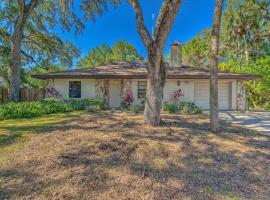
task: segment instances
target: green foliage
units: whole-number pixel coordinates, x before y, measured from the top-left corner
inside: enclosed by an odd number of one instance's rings
[[[178,105],[178,109],[182,112],[188,114],[200,114],[202,113],[202,109],[195,105],[195,103],[191,102],[180,102]]]
[[[44,100],[32,102],[9,103],[1,105],[0,106],[0,120],[7,119],[14,119],[29,118],[41,116],[48,114],[57,113],[67,112],[72,111],[83,110],[87,108],[89,108],[89,106],[94,106],[98,109],[102,109],[104,106],[103,102],[99,99],[71,99],[67,100],[51,99],[44,99]]]
[[[196,103],[188,102],[180,102],[178,103],[164,103],[163,106],[163,110],[168,112],[171,113],[177,113],[175,112],[179,111],[186,114],[200,114],[202,113],[202,109],[201,109],[194,104]]]
[[[107,44],[104,44],[89,51],[88,55],[87,55],[81,59],[77,62],[77,67],[79,68],[94,67],[102,64],[106,64],[112,61],[123,61],[132,62],[140,60],[139,55],[137,49],[131,44],[125,41],[120,40],[111,47]]]
[[[258,59],[253,63],[249,62],[251,63],[246,62],[240,65],[237,61],[231,60],[227,62],[220,65],[220,69],[229,71],[234,72],[240,72],[244,73],[255,74],[261,76],[261,78],[255,81],[246,81],[247,93],[247,98],[250,107],[257,108],[258,106],[262,106],[266,104],[270,101],[270,67],[269,69],[270,63],[270,56],[265,56],[267,57],[262,57]]]
[[[222,19],[222,26],[220,42],[219,62],[220,64],[219,68],[231,72],[246,73],[260,75],[261,79],[254,81],[246,81],[247,91],[247,98],[250,106],[254,108],[262,108],[267,105],[270,99],[270,78],[269,74],[270,58],[270,42],[269,38],[270,22],[269,18],[270,14],[269,5],[270,7],[270,1],[266,0],[255,1],[253,0],[227,0]],[[183,55],[184,63],[195,67],[206,66],[208,65],[208,61],[210,30],[207,29],[201,33],[183,46]]]
[[[136,105],[132,105],[131,107],[130,105],[130,112],[134,113],[138,113],[142,111],[143,110],[143,106]]]
[[[73,30],[77,33],[81,31],[84,27],[81,21],[77,16],[74,9],[66,12],[65,14],[61,12],[62,10],[60,3],[58,3],[63,1],[48,0],[44,1],[37,1],[37,4],[26,19],[25,23],[23,23],[22,32],[23,34],[21,51],[22,59],[22,64],[21,68],[29,71],[33,68],[40,68],[48,71],[47,67],[53,65],[57,67],[62,66],[68,67],[72,66],[73,59],[79,57],[80,51],[71,43],[63,40],[53,31],[55,27],[61,25],[62,29],[68,31]],[[11,58],[12,39],[14,31],[15,24],[18,20],[17,19],[20,12],[19,10],[18,1],[2,0],[0,6],[0,58],[0,74],[6,81],[8,78],[8,70],[11,64],[10,58]],[[29,6],[30,1],[25,1],[26,7]],[[30,79],[29,75],[27,78],[23,79],[23,82]]]
[[[168,112],[171,113],[176,113],[178,109],[178,108],[177,104],[173,103],[165,103],[163,106],[163,110]]]
[[[89,107],[90,106],[94,106],[98,108],[96,109],[100,109],[100,110],[105,108],[104,101],[100,99],[97,98],[93,99],[88,98],[84,99],[69,99],[63,100],[65,104],[69,105],[72,109],[73,110],[83,110]]]
[[[269,32],[270,24],[269,15],[270,9],[269,11],[270,2],[267,0],[253,1],[255,0],[228,0],[226,5],[226,9],[223,15],[222,28],[222,40],[223,48],[227,53],[230,58],[241,62],[244,60],[247,62],[251,61],[253,57],[254,58],[262,56],[269,55]]]
[[[200,33],[195,37],[183,45],[183,62],[188,65],[196,67],[204,67],[208,65],[208,59],[210,47],[209,45],[210,43],[210,33],[211,33],[210,29],[206,29]]]

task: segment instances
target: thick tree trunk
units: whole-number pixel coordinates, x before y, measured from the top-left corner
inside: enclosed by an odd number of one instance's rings
[[[217,0],[216,3],[214,13],[214,17],[212,30],[211,39],[211,53],[209,66],[210,72],[210,122],[211,130],[215,132],[219,131],[218,130],[219,113],[218,98],[218,54],[219,42],[220,26],[221,20],[222,4],[222,0]]]
[[[165,66],[162,61],[157,61],[162,59],[156,59],[156,61],[151,61],[149,58],[148,68],[148,72],[147,89],[145,105],[144,116],[145,123],[151,125],[156,126],[160,125],[161,120],[160,116],[160,112],[162,104],[163,96],[163,92],[165,81]]]
[[[20,85],[21,67],[21,49],[22,35],[21,28],[20,26],[16,26],[16,29],[12,38],[12,42],[11,59],[11,66],[9,72],[9,100],[12,101],[18,102],[19,100]]]
[[[18,14],[14,27],[14,31],[12,35],[11,42],[12,43],[11,54],[10,59],[11,57],[11,65],[9,71],[9,99],[12,101],[18,102],[19,100],[20,85],[21,67],[21,50],[23,34],[22,33],[23,27],[26,21],[30,14],[37,5],[38,1],[39,0],[31,0],[27,5],[25,1],[26,0],[18,0],[19,13]]]
[[[172,27],[181,4],[183,0],[167,0],[163,3],[158,16],[154,33],[153,38],[150,34],[147,28],[146,28],[141,7],[139,1],[140,0],[126,0],[133,8],[135,12],[136,17],[136,21],[137,31],[141,37],[143,43],[148,53],[148,73],[147,90],[144,115],[145,119],[145,123],[150,124],[156,126],[160,124],[160,109],[162,104],[163,94],[163,89],[165,81],[165,66],[162,60],[162,55],[165,44],[170,31]]]

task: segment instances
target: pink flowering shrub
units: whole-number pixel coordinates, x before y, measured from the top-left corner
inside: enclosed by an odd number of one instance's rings
[[[45,93],[47,98],[60,98],[60,92],[56,89],[53,87],[49,87],[45,88]]]
[[[173,103],[178,103],[181,97],[185,96],[184,95],[181,89],[178,89],[178,90],[174,92],[171,96],[170,101]]]
[[[134,101],[134,99],[132,91],[130,89],[126,89],[124,92],[123,97],[123,103],[122,107],[123,106],[126,108],[130,107]]]

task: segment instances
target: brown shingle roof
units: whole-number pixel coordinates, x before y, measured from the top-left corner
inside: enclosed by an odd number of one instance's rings
[[[44,74],[33,74],[32,77],[40,79],[59,79],[78,78],[83,79],[83,78],[106,79],[119,79],[123,78],[128,79],[143,79],[147,78],[147,71],[145,65],[136,63],[122,62],[113,62],[108,64],[99,66],[94,68],[85,68],[81,69],[67,70],[59,72],[55,72]],[[168,67],[167,74],[167,78],[172,79],[209,79],[209,70],[205,68],[196,68],[188,66],[183,66],[181,67]],[[250,74],[235,73],[223,72],[219,72],[219,79],[256,79],[260,77]]]

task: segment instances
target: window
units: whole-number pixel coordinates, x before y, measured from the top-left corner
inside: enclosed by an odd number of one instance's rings
[[[69,84],[69,98],[81,98],[81,81],[70,81]]]
[[[138,81],[138,98],[145,98],[146,96],[146,90],[147,82],[145,81]]]

